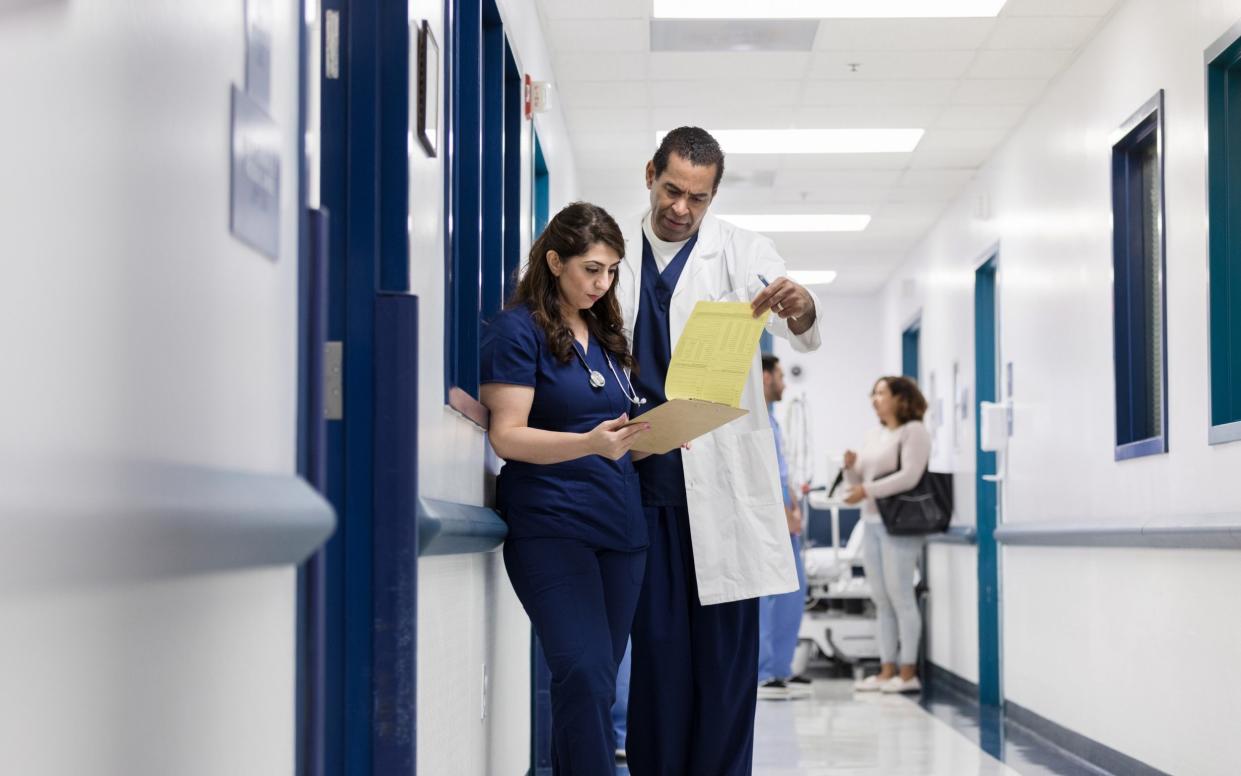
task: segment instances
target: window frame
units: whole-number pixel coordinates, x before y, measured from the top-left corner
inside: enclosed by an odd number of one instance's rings
[[[1115,460],[1120,461],[1167,453],[1169,449],[1167,338],[1167,282],[1164,93],[1161,89],[1128,118],[1113,134],[1111,160],[1113,251],[1113,287],[1112,300],[1115,443]],[[1141,154],[1152,141],[1154,145],[1157,184],[1156,214],[1159,254],[1157,264],[1160,318],[1158,332],[1160,338],[1159,361],[1159,423],[1155,435],[1125,440],[1124,427],[1133,428],[1136,410],[1131,390],[1126,396],[1123,386],[1132,384],[1135,329],[1131,312],[1134,292],[1131,269],[1139,261],[1145,274],[1145,252],[1135,260],[1132,249],[1136,231],[1142,246],[1146,246],[1144,224],[1141,216],[1133,223],[1134,174],[1141,175]]]
[[[1241,236],[1230,236],[1227,229],[1229,211],[1241,211],[1241,174],[1229,176],[1227,168],[1241,164],[1241,128],[1229,129],[1241,122],[1241,117],[1229,115],[1229,91],[1241,92],[1241,22],[1237,22],[1204,52],[1204,74],[1207,145],[1206,151],[1207,243],[1208,407],[1208,442],[1212,445],[1241,441],[1241,314],[1236,311],[1241,302]]]
[[[520,223],[510,216],[521,208],[520,166],[521,146],[511,133],[521,134],[521,115],[509,115],[522,108],[521,93],[513,93],[518,66],[495,0],[479,0],[467,4],[446,3],[446,49],[445,128],[443,140],[445,203],[444,245],[445,277],[444,342],[445,403],[481,428],[488,428],[488,412],[479,400],[481,377],[479,354],[483,325],[502,308],[510,288],[508,272],[520,247]]]

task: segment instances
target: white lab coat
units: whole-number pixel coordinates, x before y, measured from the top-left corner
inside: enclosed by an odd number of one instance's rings
[[[700,603],[708,605],[794,591],[798,585],[783,505],[773,435],[764,398],[760,357],[757,350],[740,404],[749,414],[693,441],[690,450],[682,452],[691,536]],[[722,299],[736,289],[747,300],[750,281],[761,274],[770,281],[787,274],[785,263],[769,239],[706,214],[700,226],[699,237],[675,288],[669,312],[671,342],[674,348],[697,301]],[[627,248],[618,276],[617,291],[631,347],[640,294],[643,257],[642,226],[646,213],[621,224]],[[774,315],[767,331],[789,340],[796,350],[807,353],[821,345],[818,321],[802,335],[792,335],[785,321]]]

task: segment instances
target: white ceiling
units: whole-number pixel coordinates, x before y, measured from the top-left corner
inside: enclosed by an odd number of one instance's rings
[[[648,202],[642,172],[654,149],[654,132],[688,124],[713,129],[922,127],[927,133],[913,153],[803,156],[728,155],[724,180],[712,209],[718,213],[868,213],[874,218],[861,233],[772,234],[791,269],[834,269],[840,273],[830,293],[867,294],[877,290],[1056,76],[1070,63],[1118,0],[1008,0],[997,19],[822,20],[811,51],[745,52],[651,52],[651,0],[536,0],[554,63],[554,94],[564,111],[576,156],[581,196],[619,215],[639,212]]]

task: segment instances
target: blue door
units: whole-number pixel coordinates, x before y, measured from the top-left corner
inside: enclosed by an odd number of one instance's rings
[[[999,516],[999,484],[997,480],[997,455],[993,452],[983,452],[978,444],[980,437],[980,413],[976,411],[976,467],[978,574],[979,672],[979,700],[982,705],[998,707],[1002,699],[1000,664],[999,562],[994,533]],[[975,348],[976,402],[994,402],[998,394],[998,369],[997,256],[993,256],[976,271],[975,286]]]
[[[339,358],[341,384],[327,415],[326,492],[338,515],[337,530],[327,546],[322,566],[324,679],[318,705],[322,735],[321,760],[301,773],[310,775],[414,774],[416,732],[417,412],[417,299],[409,294],[408,222],[409,51],[412,35],[406,6],[374,0],[324,0],[322,29],[339,31],[325,45],[339,47],[326,56],[339,66],[321,74],[321,200],[331,222],[327,235],[327,336]]]

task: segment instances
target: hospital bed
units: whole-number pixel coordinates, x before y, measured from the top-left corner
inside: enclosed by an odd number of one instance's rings
[[[841,547],[841,508],[848,508],[836,495],[829,497],[823,489],[808,493],[808,506],[803,535],[810,536],[810,521],[826,515],[830,522],[831,546],[809,546],[802,551],[807,581],[807,601],[799,632],[799,645],[793,667],[795,673],[801,673],[814,652],[833,661],[841,668],[851,668],[861,661],[878,659],[875,611],[869,595],[869,587],[862,571],[861,544],[866,526],[860,521],[853,528],[844,547]]]

